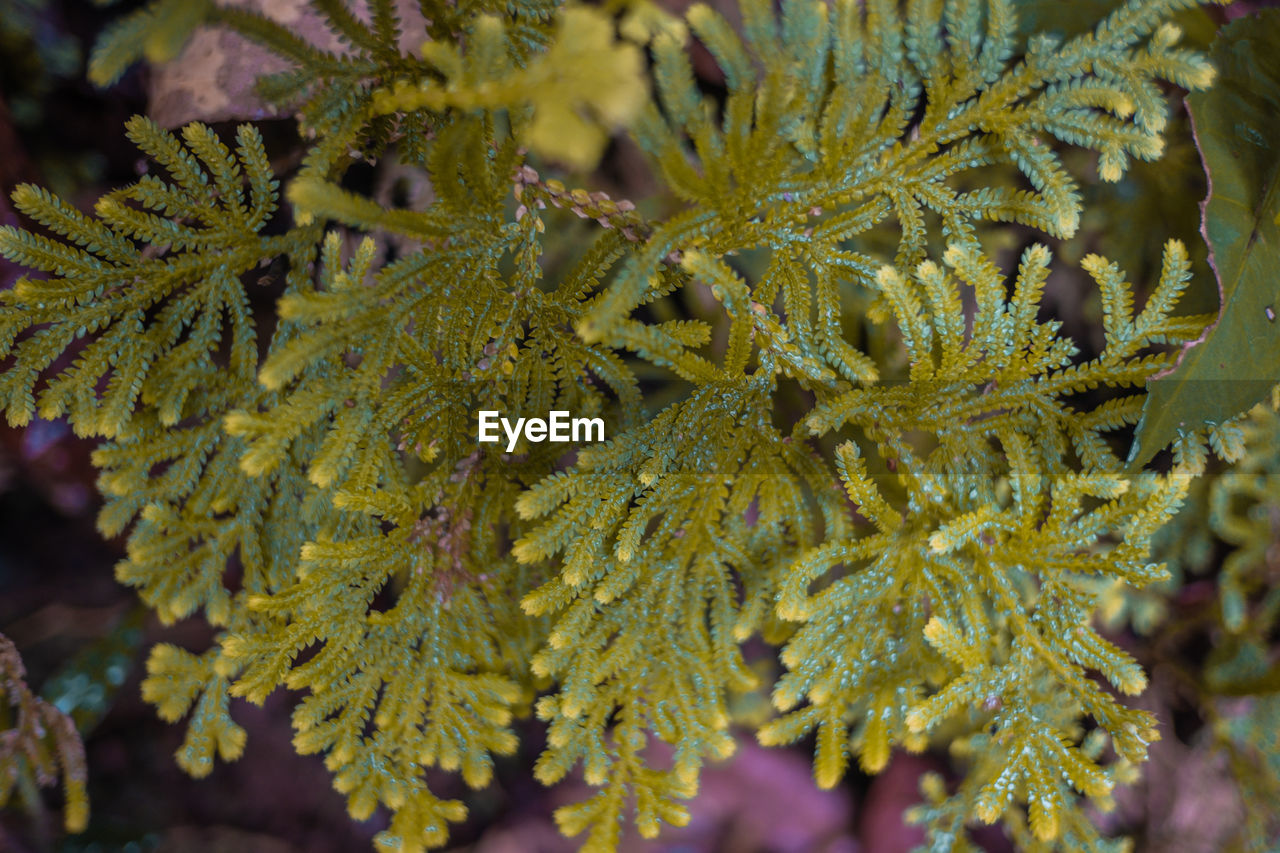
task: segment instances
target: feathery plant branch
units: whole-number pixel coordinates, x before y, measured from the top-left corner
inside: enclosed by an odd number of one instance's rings
[[[87,773],[83,743],[72,719],[52,704],[34,694],[25,682],[26,671],[17,649],[8,637],[0,634],[0,680],[4,701],[0,703],[0,766],[5,770],[0,775],[0,805],[6,804],[17,790],[29,807],[39,808],[35,787],[54,785],[60,776],[65,793],[63,824],[69,832],[80,832],[86,827],[89,814],[88,796],[86,791]]]
[[[170,59],[198,24],[227,27],[289,61],[291,69],[261,81],[263,93],[295,110],[309,146],[283,197],[256,130],[240,127],[234,149],[199,123],[175,135],[137,118],[127,132],[164,171],[104,196],[90,216],[32,186],[18,189],[14,202],[42,231],[0,230],[0,255],[43,273],[0,295],[0,399],[12,424],[65,416],[79,434],[101,437],[102,531],[130,537],[118,575],[167,622],[200,615],[219,630],[208,650],[155,647],[142,691],[168,721],[189,717],[179,763],[197,776],[246,749],[228,698],[261,702],[281,685],[295,692],[295,748],[322,755],[356,820],[392,810],[378,847],[409,852],[443,844],[466,807],[427,788],[424,769],[437,766],[480,788],[518,744],[514,720],[532,713],[549,725],[536,776],[553,784],[578,767],[599,793],[556,813],[561,828],[600,852],[616,847],[628,808],[644,837],[687,821],[703,764],[734,752],[732,693],[766,687],[742,651],[757,636],[779,648],[783,667],[760,741],[780,745],[815,734],[817,784],[837,785],[853,756],[866,773],[884,769],[892,752],[952,740],[969,759],[956,792],[930,782],[920,810],[935,849],[964,849],[966,823],[999,821],[1032,849],[1095,849],[1105,844],[1081,807],[1085,798],[1104,808],[1158,735],[1153,717],[1113,697],[1143,690],[1142,667],[1090,626],[1100,586],[1160,579],[1148,543],[1181,502],[1202,457],[1185,441],[1170,472],[1121,476],[1117,441],[1141,414],[1144,381],[1175,363],[1170,346],[1195,340],[1210,318],[1173,314],[1190,275],[1187,250],[1174,240],[1141,313],[1122,271],[1096,255],[1081,264],[1101,292],[1105,346],[1090,358],[1041,311],[1052,256],[1037,244],[1009,276],[982,246],[993,228],[1014,223],[1060,239],[1079,229],[1082,196],[1063,151],[1090,151],[1104,182],[1163,152],[1167,85],[1204,89],[1214,72],[1169,20],[1191,0],[1128,0],[1079,37],[1020,36],[1012,0],[786,0],[741,0],[742,32],[700,3],[681,22],[638,0],[620,25],[598,9],[543,1],[422,5],[426,31],[406,34],[391,1],[312,3],[342,50],[322,51],[273,21],[241,8],[156,0],[106,33],[90,72],[107,83],[137,58]],[[475,440],[478,411],[538,414],[559,410],[605,418],[608,439],[570,452],[525,438],[488,446]],[[625,201],[541,175],[564,165],[581,178],[622,126],[646,154],[666,199]],[[343,185],[351,163],[385,158],[421,170],[433,198],[420,209],[389,207]],[[246,283],[273,261],[288,269],[271,330],[258,328]],[[700,93],[683,38],[693,33],[726,77],[722,103]],[[573,223],[559,208],[588,221],[588,239],[555,242]],[[639,377],[675,379],[661,395]]]

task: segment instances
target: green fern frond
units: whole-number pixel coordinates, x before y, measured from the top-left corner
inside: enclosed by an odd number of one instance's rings
[[[129,122],[130,138],[165,169],[173,183],[149,174],[130,187],[107,194],[96,205],[97,220],[72,211],[65,203],[31,187],[19,187],[13,199],[21,211],[77,244],[76,248],[7,226],[0,234],[0,255],[55,276],[48,279],[24,279],[4,294],[0,317],[5,355],[12,351],[22,368],[5,373],[0,390],[10,423],[26,424],[37,411],[45,419],[66,415],[77,434],[127,438],[135,409],[153,409],[164,426],[203,413],[192,394],[225,371],[243,389],[251,389],[258,356],[255,330],[241,278],[274,256],[301,258],[306,236],[259,237],[275,206],[274,184],[257,131],[244,126],[234,156],[205,126],[191,125],[184,132],[185,147],[172,135],[142,118]],[[36,384],[75,341],[91,333],[95,337],[35,395]]]
[[[742,1],[742,26],[699,4],[679,23],[644,0],[595,9],[540,0],[427,4],[415,51],[391,0],[311,4],[341,46],[331,52],[247,8],[155,0],[107,34],[92,73],[106,82],[139,57],[171,57],[198,23],[227,27],[288,61],[260,90],[296,114],[305,147],[280,209],[277,182],[258,132],[242,127],[233,144],[198,123],[173,134],[135,118],[128,133],[160,170],[99,200],[91,217],[34,186],[18,190],[14,202],[42,231],[0,230],[0,255],[45,274],[0,294],[0,398],[12,423],[65,415],[78,433],[100,437],[101,530],[129,536],[118,573],[167,624],[198,615],[218,630],[207,649],[154,648],[142,691],[168,721],[189,717],[179,764],[197,776],[245,749],[228,701],[293,690],[295,749],[322,756],[355,819],[390,809],[381,850],[441,847],[467,807],[427,788],[427,767],[456,772],[473,789],[491,781],[495,759],[517,749],[515,719],[533,712],[548,730],[535,775],[552,784],[578,768],[595,793],[556,812],[557,824],[592,850],[615,850],[629,812],[643,837],[686,823],[704,764],[732,754],[731,693],[770,688],[776,714],[757,733],[770,746],[815,737],[814,778],[834,787],[852,764],[876,774],[894,754],[948,740],[964,776],[952,794],[930,779],[918,812],[939,849],[972,849],[964,825],[999,821],[1026,850],[1108,849],[1081,804],[1107,805],[1158,735],[1152,716],[1122,703],[1147,683],[1139,663],[1090,624],[1100,601],[1165,577],[1150,540],[1183,502],[1207,452],[1250,458],[1253,433],[1230,424],[1176,443],[1169,472],[1122,474],[1120,443],[1142,413],[1142,384],[1171,365],[1211,318],[1172,315],[1191,278],[1187,249],[1173,240],[1143,305],[1117,265],[1091,254],[1079,264],[1100,290],[1101,346],[1076,345],[1043,305],[1051,252],[1034,244],[1007,281],[989,223],[1017,224],[1066,238],[1082,223],[1081,175],[1093,160],[1105,182],[1163,151],[1167,84],[1203,89],[1213,72],[1168,21],[1191,0],[1128,0],[1072,38],[1025,33],[1012,0]],[[1255,624],[1247,600],[1261,527],[1231,509],[1271,497],[1253,467],[1214,498],[1223,537],[1243,546],[1224,573],[1225,624],[1235,633]],[[622,127],[648,156],[663,194],[637,203],[539,173],[593,167]],[[567,447],[527,432],[486,439],[479,413],[532,418],[559,410],[601,420],[607,435]],[[410,204],[363,190],[363,171],[411,169],[422,190]],[[268,329],[251,285],[263,264],[288,269]],[[782,676],[762,686],[743,649],[758,636],[781,649]],[[694,34],[725,78],[723,100],[706,94],[685,40]]]

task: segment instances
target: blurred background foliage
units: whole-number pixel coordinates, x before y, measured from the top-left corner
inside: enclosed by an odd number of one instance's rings
[[[255,747],[235,764],[219,764],[208,780],[191,780],[172,761],[183,732],[160,721],[141,700],[142,650],[160,639],[180,646],[208,642],[196,623],[162,628],[111,575],[122,543],[101,541],[93,526],[98,501],[88,447],[60,422],[40,423],[21,433],[0,425],[0,631],[23,657],[25,681],[5,670],[9,695],[27,684],[53,718],[64,714],[83,739],[93,811],[85,833],[65,833],[62,787],[46,785],[31,762],[9,761],[4,768],[17,792],[0,815],[0,851],[367,851],[386,814],[353,824],[317,757],[294,754],[285,697],[235,709]],[[1097,819],[1111,833],[1132,835],[1138,851],[1280,851],[1280,655],[1280,418],[1278,397],[1257,407],[1245,423],[1246,456],[1236,466],[1212,469],[1159,543],[1173,579],[1142,591],[1108,589],[1100,619],[1110,638],[1138,658],[1152,675],[1141,705],[1159,716],[1164,728],[1143,778],[1117,795],[1117,809]],[[121,129],[128,115],[146,111],[168,126],[199,118],[224,129],[240,118],[258,120],[279,173],[296,168],[300,149],[292,119],[273,118],[251,89],[260,65],[247,45],[211,40],[181,67],[136,68],[108,90],[95,89],[85,78],[85,55],[105,24],[138,3],[101,4],[80,0],[0,0],[0,225],[18,222],[7,200],[14,185],[31,180],[85,206],[108,189],[136,178],[139,164]],[[875,779],[854,772],[836,791],[816,791],[810,781],[809,744],[765,752],[748,735],[732,761],[708,770],[689,825],[652,842],[625,841],[623,850],[905,852],[924,840],[909,818],[922,788],[946,779],[959,754],[900,755]],[[1198,276],[1189,298],[1192,311],[1213,311],[1218,292],[1206,265],[1198,205],[1208,190],[1185,110],[1178,109],[1163,160],[1133,167],[1119,184],[1086,186],[1086,217],[1077,236],[1053,248],[1066,261],[1049,281],[1045,302],[1086,351],[1100,344],[1100,310],[1074,268],[1087,253],[1105,254],[1139,282],[1157,279],[1159,247],[1170,237],[1191,246]],[[495,784],[481,792],[454,791],[451,779],[434,780],[441,795],[466,797],[472,817],[454,836],[453,849],[495,852],[572,850],[548,817],[556,805],[581,798],[582,791],[542,788],[532,776],[539,724],[525,721],[521,753],[498,762]],[[617,198],[652,198],[656,188],[633,144],[615,138],[590,183]],[[1024,0],[1019,7],[1025,29],[1070,33],[1116,0]],[[1207,48],[1221,24],[1272,2],[1239,2],[1226,9],[1191,10],[1181,22],[1190,43]],[[429,190],[388,162],[365,176],[382,201],[405,204]],[[1034,236],[1002,228],[988,237],[1009,263]],[[715,94],[724,83],[710,57],[695,44],[695,67],[704,90]],[[754,724],[770,712],[766,695],[747,694],[734,707],[739,719]],[[548,265],[571,258],[576,232],[566,227],[560,252],[550,246]],[[977,837],[992,851],[1013,849],[1011,842],[989,827]],[[847,329],[859,326],[868,306],[849,300]],[[767,671],[777,665],[761,645],[754,666]],[[18,275],[0,261],[0,288]],[[1103,221],[1133,223],[1127,230],[1104,229]],[[735,259],[748,275],[757,258]],[[665,0],[670,11],[684,11],[684,0]],[[734,20],[732,3],[713,4]],[[683,305],[694,316],[710,306]],[[885,233],[886,254],[897,237]]]

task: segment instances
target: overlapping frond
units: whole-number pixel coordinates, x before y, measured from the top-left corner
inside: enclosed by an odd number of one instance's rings
[[[308,250],[308,234],[260,237],[276,206],[275,183],[257,131],[241,127],[234,155],[207,127],[193,123],[183,131],[183,142],[143,118],[129,123],[130,138],[165,170],[170,180],[152,174],[99,200],[93,218],[35,187],[21,186],[13,196],[19,210],[58,236],[49,237],[8,227],[0,232],[0,253],[12,261],[49,274],[51,278],[25,278],[4,294],[0,310],[0,355],[14,354],[15,366],[0,379],[0,393],[10,424],[26,424],[35,413],[47,419],[65,415],[79,435],[127,438],[135,411],[152,411],[166,427],[210,410],[200,390],[225,384],[224,398],[253,388],[257,364],[257,336],[242,278],[278,256],[300,263]],[[92,337],[68,362],[56,363],[75,341]],[[58,374],[41,382],[43,373],[55,369]]]
[[[227,713],[233,695],[258,702],[282,685],[296,691],[295,746],[322,755],[355,818],[393,811],[377,843],[387,851],[442,846],[463,802],[438,798],[425,784],[426,767],[459,772],[470,787],[492,777],[494,758],[516,749],[514,717],[535,712],[549,726],[536,774],[550,784],[579,767],[598,792],[557,812],[560,828],[585,835],[587,850],[614,850],[628,809],[647,838],[687,818],[703,763],[732,753],[729,693],[752,688],[743,645],[758,636],[780,647],[784,671],[759,738],[770,745],[816,735],[815,776],[822,787],[838,783],[854,757],[867,773],[886,767],[894,748],[925,749],[944,727],[968,770],[958,790],[934,786],[921,813],[934,835],[963,850],[964,823],[1001,821],[1026,849],[1103,845],[1079,798],[1105,805],[1156,735],[1151,716],[1126,706],[1099,683],[1133,695],[1146,683],[1140,666],[1090,624],[1100,589],[1162,577],[1147,548],[1198,470],[1198,443],[1177,447],[1171,473],[1123,476],[1117,438],[1142,412],[1139,386],[1174,363],[1172,348],[1199,336],[1207,318],[1173,315],[1190,275],[1186,250],[1175,241],[1140,311],[1125,274],[1091,254],[1081,263],[1099,287],[1103,347],[1087,358],[1043,316],[1051,256],[1032,246],[1010,282],[980,245],[984,222],[1020,224],[1068,237],[1080,224],[1081,193],[1064,151],[1096,154],[1099,175],[1117,180],[1132,161],[1161,153],[1166,103],[1160,85],[1208,86],[1213,72],[1167,20],[1191,0],[1128,0],[1080,36],[1020,35],[1018,5],[1007,0],[743,0],[741,30],[697,4],[685,27],[642,0],[626,5],[620,35],[648,45],[654,98],[644,94],[642,51],[617,37],[605,12],[545,0],[422,5],[424,33],[409,33],[390,0],[314,0],[312,6],[341,46],[318,49],[287,28],[240,7],[156,0],[125,19],[106,38],[93,73],[110,80],[138,56],[170,57],[199,22],[228,26],[291,62],[262,89],[295,110],[309,143],[285,194],[292,210],[277,211],[276,179],[251,128],[238,132],[234,151],[209,128],[191,124],[178,137],[136,119],[129,134],[164,171],[107,195],[91,217],[31,186],[16,193],[16,204],[43,232],[0,230],[0,254],[49,275],[0,294],[0,398],[12,423],[65,415],[80,434],[102,437],[100,528],[129,544],[118,571],[166,623],[200,614],[220,631],[208,650],[153,649],[143,692],[167,720],[189,717],[179,762],[200,776],[244,750],[244,732]],[[544,161],[588,168],[598,160],[612,130],[626,124],[653,164],[672,204],[638,205],[541,177]],[[605,441],[570,447],[515,434],[488,443],[477,434],[479,413],[601,417]],[[361,190],[354,164],[393,160],[420,172],[422,205],[390,204]],[[259,329],[247,284],[265,263],[289,270],[268,336]],[[691,31],[710,52],[726,79],[723,102],[703,95],[683,40]],[[594,230],[582,241],[549,242],[572,213]],[[1223,454],[1238,452],[1241,436],[1224,426],[1210,439]]]
[[[824,533],[812,502],[837,533],[844,519],[816,459],[769,424],[769,382],[743,380],[706,386],[639,426],[582,452],[574,468],[539,483],[516,503],[521,516],[543,520],[514,545],[517,558],[531,563],[559,555],[559,575],[524,597],[526,613],[555,615],[546,646],[532,660],[535,674],[554,676],[561,688],[538,703],[538,716],[550,723],[549,747],[538,763],[538,777],[552,783],[581,761],[587,781],[606,789],[587,803],[562,810],[558,818],[569,831],[595,826],[589,847],[614,826],[629,787],[638,799],[637,824],[646,837],[658,832],[658,820],[680,824],[688,817],[681,806],[662,807],[665,798],[685,798],[696,792],[700,766],[707,756],[723,758],[733,751],[725,694],[753,686],[755,679],[742,658],[740,646],[768,618],[772,596],[791,556]],[[649,770],[634,741],[646,730],[675,749],[671,771]],[[608,728],[616,710],[625,723]],[[655,647],[652,637],[668,638]]]
[[[855,244],[884,222],[897,224],[897,269],[909,270],[945,242],[969,243],[981,221],[1019,222],[1054,236],[1070,236],[1078,229],[1081,195],[1056,146],[1075,146],[1098,152],[1103,179],[1117,180],[1131,158],[1152,159],[1162,153],[1166,108],[1156,85],[1162,80],[1197,89],[1210,84],[1213,70],[1199,54],[1176,48],[1177,29],[1161,21],[1188,2],[1126,2],[1093,31],[1062,43],[1046,36],[1018,43],[1016,4],[1005,2],[841,2],[834,4],[789,0],[776,18],[771,4],[746,0],[741,37],[711,8],[697,4],[688,13],[689,25],[724,71],[728,93],[722,106],[710,103],[697,91],[686,50],[668,35],[654,43],[658,99],[642,112],[634,134],[670,187],[692,207],[657,230],[639,264],[624,273],[582,330],[589,339],[625,334],[633,320],[628,315],[651,291],[651,269],[671,252],[695,247],[715,254],[765,247],[782,256],[798,255],[809,276],[873,287],[879,264]],[[840,339],[836,287],[818,287],[811,305],[784,305],[799,345],[829,353],[835,366],[852,377],[867,378],[871,369]],[[992,165],[1010,167],[1022,176],[1024,186],[982,184]],[[759,286],[771,299],[778,287],[769,276]]]
[[[781,654],[787,670],[774,689],[774,703],[783,714],[760,731],[765,743],[790,742],[817,731],[816,777],[821,785],[838,782],[851,751],[868,772],[883,768],[892,745],[923,749],[928,733],[945,721],[994,726],[963,786],[967,813],[992,823],[1020,804],[1027,806],[1032,835],[1043,843],[1062,838],[1074,790],[1096,799],[1110,791],[1110,776],[1079,750],[1072,714],[1048,721],[1036,710],[1047,694],[1092,717],[1126,761],[1140,763],[1155,732],[1151,716],[1122,706],[1085,674],[1096,671],[1123,694],[1139,693],[1147,682],[1138,663],[1091,628],[1098,578],[1118,578],[1137,587],[1163,577],[1162,567],[1149,561],[1150,538],[1178,508],[1191,476],[1184,470],[1125,478],[1104,433],[1134,422],[1139,409],[1106,403],[1093,410],[1066,401],[1086,390],[1135,385],[1138,374],[1167,365],[1174,356],[1144,353],[1149,347],[1197,334],[1193,321],[1165,316],[1169,303],[1155,299],[1139,321],[1111,311],[1106,346],[1096,360],[1074,363],[1075,345],[1058,335],[1058,323],[1039,323],[1036,309],[1050,259],[1042,246],[1026,251],[1010,298],[1000,272],[975,251],[954,247],[945,254],[946,267],[923,261],[909,280],[887,266],[878,278],[909,355],[909,379],[848,391],[817,407],[807,423],[817,433],[848,428],[892,463],[893,474],[871,477],[855,443],[844,444],[839,455],[846,490],[873,530],[828,541],[801,556],[786,575],[778,595],[778,615],[802,623]],[[1131,296],[1114,268],[1095,258],[1085,265],[1100,283],[1107,304],[1127,305]],[[1182,248],[1174,243],[1157,293],[1180,285]],[[862,629],[850,630],[854,613]]]

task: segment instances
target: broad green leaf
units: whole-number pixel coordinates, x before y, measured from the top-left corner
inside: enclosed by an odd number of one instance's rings
[[[1212,58],[1220,76],[1212,89],[1189,96],[1189,106],[1210,184],[1202,230],[1210,248],[1210,259],[1219,282],[1222,304],[1219,320],[1201,343],[1189,349],[1171,375],[1152,381],[1129,461],[1132,468],[1140,467],[1179,435],[1217,424],[1252,407],[1280,378],[1280,226],[1280,77],[1280,11],[1269,11],[1256,17],[1241,19],[1226,27],[1214,45]]]

